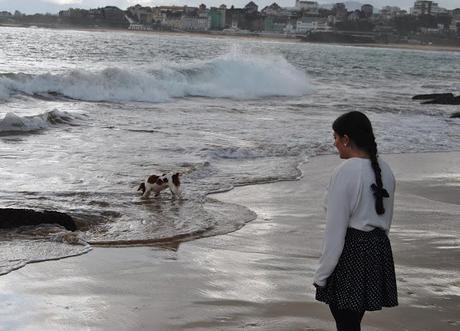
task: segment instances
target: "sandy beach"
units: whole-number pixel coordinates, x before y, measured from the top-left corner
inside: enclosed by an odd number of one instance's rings
[[[257,218],[238,231],[225,235],[201,239],[166,248],[150,247],[112,248],[94,247],[90,253],[81,256],[29,265],[0,278],[0,330],[335,330],[327,306],[315,301],[312,277],[320,253],[324,220],[322,205],[324,190],[332,170],[340,161],[338,156],[317,156],[301,166],[303,177],[298,181],[240,187],[226,193],[215,194],[211,198],[245,205],[258,214]],[[395,172],[398,181],[395,212],[391,237],[396,265],[400,302],[400,307],[365,314],[362,330],[389,330],[458,330],[460,326],[460,283],[458,262],[460,258],[459,224],[460,212],[460,152],[442,153],[383,155]]]

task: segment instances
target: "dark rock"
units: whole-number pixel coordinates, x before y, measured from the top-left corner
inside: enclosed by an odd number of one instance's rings
[[[416,95],[411,99],[418,100],[428,100],[440,98],[452,98],[454,97],[452,93],[437,93],[433,94],[424,94]]]
[[[23,226],[45,224],[58,224],[66,228],[67,230],[74,231],[77,229],[76,225],[72,217],[64,213],[54,211],[50,211],[46,210],[42,212],[26,209],[0,208],[0,228],[13,228]]]
[[[450,118],[460,118],[460,112],[456,112],[456,113],[451,114]]]
[[[416,95],[411,99],[416,100],[427,100],[423,102],[421,103],[423,104],[439,104],[456,105],[460,105],[460,96],[455,96],[451,93],[441,93],[439,94],[426,94]]]
[[[422,104],[437,104],[456,105],[460,105],[460,96],[456,96],[458,97],[448,98],[441,98],[422,102]]]

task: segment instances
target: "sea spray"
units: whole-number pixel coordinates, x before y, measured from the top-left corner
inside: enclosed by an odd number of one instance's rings
[[[164,102],[176,98],[195,96],[217,98],[228,98],[240,100],[256,99],[264,97],[277,96],[300,96],[308,93],[310,89],[310,84],[304,71],[295,67],[281,56],[265,55],[248,55],[231,53],[208,60],[196,61],[192,63],[165,63],[153,64],[148,68],[118,68],[110,67],[98,71],[72,70],[65,73],[55,74],[51,73],[35,75],[11,74],[0,76],[0,97],[4,98],[15,93],[20,93],[32,96],[60,96],[83,101],[109,101],[121,102],[126,101],[155,102]]]
[[[277,96],[298,96],[306,94],[310,91],[310,85],[307,77],[305,73],[292,65],[284,57],[270,55],[246,56],[234,53],[222,56],[210,61],[193,77],[190,85],[188,94],[193,96],[220,97],[224,97],[236,99],[257,99],[262,97]]]

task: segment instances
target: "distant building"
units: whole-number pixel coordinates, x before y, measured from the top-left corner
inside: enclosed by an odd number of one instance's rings
[[[392,6],[384,6],[380,11],[380,17],[384,20],[390,20],[396,17],[402,16],[407,14],[407,11],[405,10],[401,10],[401,8],[400,7]]]
[[[252,1],[248,3],[244,8],[246,12],[246,13],[250,14],[258,12],[258,6]]]
[[[143,7],[139,5],[134,5],[136,6],[129,7],[127,10],[131,17],[135,19],[138,22],[144,24],[151,24],[153,21],[153,13],[152,8],[148,7]]]
[[[460,20],[453,19],[451,22],[450,26],[449,27],[449,31],[454,32],[452,33],[457,33],[457,35],[460,31]]]
[[[363,16],[363,17],[368,18],[372,16],[373,14],[373,6],[369,4],[366,4],[361,7],[361,12]]]
[[[295,4],[295,8],[299,10],[302,10],[312,14],[316,14],[318,13],[319,7],[318,2],[312,1],[310,1],[296,0]]]
[[[144,24],[138,24],[132,23],[128,26],[128,30],[147,31],[151,31],[153,30],[152,27],[143,25]]]
[[[353,11],[349,16],[348,14],[348,19],[349,21],[353,21],[355,22],[360,20],[362,15],[362,12],[360,10],[357,10]]]
[[[214,30],[222,30],[225,28],[226,22],[226,8],[220,8],[212,7],[209,11],[208,15],[209,17],[209,29]]]
[[[232,6],[231,8],[226,10],[225,15],[225,22],[226,22],[225,26],[226,28],[230,28],[234,30],[239,29],[244,22],[243,21],[245,11],[241,8],[235,8]]]
[[[437,3],[430,1],[421,0],[417,0],[416,2],[415,0],[414,6],[411,10],[411,14],[416,16],[427,15],[433,15],[433,16],[448,12],[447,11],[447,10],[443,8],[439,7]]]
[[[210,17],[206,15],[206,16],[201,15],[203,16],[187,17],[182,17],[181,22],[181,29],[187,31],[205,31],[209,30],[210,24]]]
[[[0,13],[0,17],[9,17],[13,15],[9,12],[7,11],[1,11]]]
[[[448,10],[446,8],[442,8],[442,7],[437,6],[432,8],[432,15],[437,15],[448,14]]]
[[[270,16],[277,16],[281,13],[282,9],[275,1],[274,3],[262,9],[261,12],[263,15]]]
[[[416,1],[415,1],[414,5],[411,9],[411,14],[416,16],[425,15],[430,15],[433,2],[431,1],[424,1],[418,0]]]
[[[449,28],[450,31],[454,33],[459,34],[460,32],[460,8],[459,8],[452,10],[452,19]]]
[[[299,33],[305,33],[314,29],[314,27],[316,19],[315,17],[302,17],[301,19],[297,20],[296,27],[296,32]]]
[[[88,17],[92,18],[93,19],[102,19],[104,17],[103,10],[100,8],[96,8],[98,9],[89,9]]]
[[[103,8],[102,7],[102,11],[104,19],[111,22],[123,22],[125,14],[122,10],[117,7],[113,6],[107,6]]]
[[[345,21],[347,20],[348,12],[344,3],[337,3],[333,6],[332,11],[335,17],[335,20],[336,22]]]
[[[275,32],[279,33],[283,32],[285,28],[289,21],[288,17],[282,16],[266,16],[264,20],[264,26],[263,30],[266,31],[271,32]]]
[[[437,28],[431,28],[421,27],[419,31],[425,34],[442,34],[444,30],[444,25],[442,24],[438,24]]]
[[[89,11],[90,10],[69,8],[68,10],[64,10],[59,12],[58,15],[61,17],[80,18],[85,18],[89,16]]]
[[[294,34],[296,32],[295,27],[291,22],[288,22],[284,28],[283,31],[286,34]]]
[[[168,29],[177,30],[182,30],[182,20],[183,12],[181,11],[167,11],[165,14],[165,18],[162,22],[162,26]]]
[[[332,29],[328,26],[326,18],[312,17],[302,17],[301,19],[297,20],[296,29],[296,33],[300,34],[304,34],[308,32],[315,31],[326,31]]]

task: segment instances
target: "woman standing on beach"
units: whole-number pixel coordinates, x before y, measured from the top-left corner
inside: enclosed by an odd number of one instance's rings
[[[333,124],[335,144],[341,158],[346,160],[333,172],[326,196],[325,205],[327,212],[325,234],[322,255],[315,275],[316,299],[328,304],[335,320],[338,331],[359,331],[362,318],[365,311],[379,310],[383,307],[397,306],[397,290],[392,253],[388,235],[392,219],[395,182],[393,174],[389,166],[377,156],[377,147],[371,124],[367,116],[360,112],[354,111],[340,116]]]

